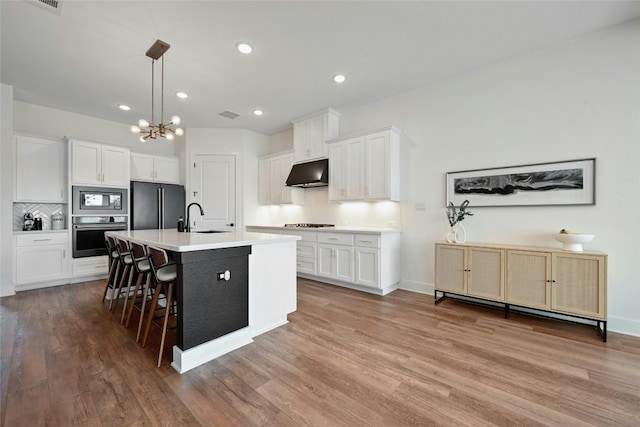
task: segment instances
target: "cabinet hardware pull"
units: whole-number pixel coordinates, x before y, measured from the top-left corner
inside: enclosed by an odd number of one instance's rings
[[[50,241],[54,239],[50,238],[45,238],[43,239],[35,239],[32,241],[37,242]]]
[[[369,240],[359,240],[360,243],[373,243],[373,241]]]
[[[66,249],[63,249],[63,258],[66,258]]]
[[[100,182],[100,174],[98,171],[97,176],[97,181]]]
[[[330,237],[329,236],[328,240],[338,240],[338,238]]]

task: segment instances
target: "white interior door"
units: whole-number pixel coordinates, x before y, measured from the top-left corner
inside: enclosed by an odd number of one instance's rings
[[[191,180],[191,189],[187,198],[189,203],[198,202],[205,211],[202,217],[196,206],[191,207],[190,221],[192,229],[203,230],[235,230],[236,220],[236,158],[232,155],[195,155],[193,165]]]

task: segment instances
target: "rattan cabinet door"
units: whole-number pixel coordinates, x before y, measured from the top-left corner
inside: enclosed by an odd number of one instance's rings
[[[468,247],[468,277],[467,292],[470,296],[499,301],[504,301],[504,266],[505,250],[479,247]]]
[[[466,273],[466,248],[453,245],[437,244],[436,249],[435,284],[435,289],[445,291],[461,294],[467,293]]]
[[[604,256],[591,256],[579,254],[563,253],[553,253],[552,293],[552,310],[591,318],[606,319],[606,264]]]
[[[551,253],[545,252],[536,252],[513,250],[507,250],[507,259],[506,302],[513,304],[546,310],[550,310],[551,306],[551,267],[552,257]]]

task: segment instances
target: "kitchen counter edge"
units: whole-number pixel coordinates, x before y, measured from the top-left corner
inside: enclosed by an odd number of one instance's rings
[[[285,231],[283,230],[290,231],[320,232],[327,233],[331,232],[340,233],[365,234],[379,234],[402,233],[402,230],[398,229],[386,228],[351,227],[326,227],[316,228],[294,227],[275,226],[253,225],[247,225],[246,228],[272,230]]]

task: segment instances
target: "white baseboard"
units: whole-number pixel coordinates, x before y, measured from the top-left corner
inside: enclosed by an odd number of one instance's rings
[[[608,331],[639,337],[640,337],[640,321],[632,319],[625,318],[614,316],[608,316],[608,323],[607,327]]]
[[[419,282],[402,279],[400,283],[398,288],[409,291],[431,295],[435,294],[434,293],[434,285],[427,283]]]

